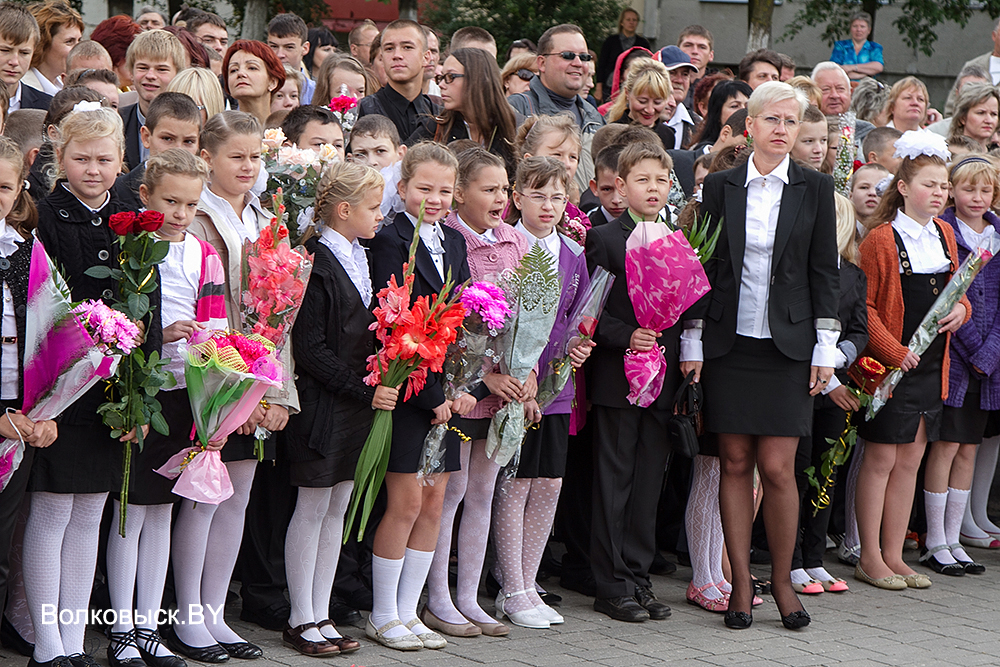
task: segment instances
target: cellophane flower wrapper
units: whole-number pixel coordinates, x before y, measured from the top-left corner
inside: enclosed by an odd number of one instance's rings
[[[954,306],[964,296],[981,269],[1000,249],[1000,244],[994,240],[989,248],[977,248],[969,254],[941,292],[913,334],[907,347],[911,351],[918,355],[922,355],[938,335],[939,321],[950,313]],[[872,400],[866,413],[866,420],[872,420],[891,397],[893,391],[904,375],[903,371],[897,368],[890,371],[880,385],[874,390]]]
[[[516,269],[504,271],[501,275],[501,282],[514,315],[508,322],[497,341],[502,356],[501,369],[523,384],[536,365],[549,340],[549,336],[554,324],[560,293],[560,279],[555,260],[535,243]],[[519,450],[526,432],[523,402],[512,401],[505,404],[491,419],[486,445],[486,456],[503,468],[507,467]]]
[[[662,331],[674,325],[688,308],[710,290],[710,284],[697,254],[681,231],[673,231],[663,222],[637,222],[626,243],[625,263],[628,292],[639,326],[656,331]],[[647,407],[655,401],[661,392],[666,369],[666,362],[662,348],[656,346],[651,350],[641,353],[628,348],[624,358],[624,369],[630,388],[627,398],[634,406]]]
[[[839,141],[837,149],[833,174],[836,191],[845,196],[850,197],[849,183],[854,171],[854,164],[856,155],[855,140],[856,116],[855,112],[849,111],[839,115]]]
[[[567,326],[561,342],[562,356],[553,360],[540,370],[538,381],[538,391],[536,400],[543,412],[559,396],[574,373],[570,361],[569,352],[575,347],[574,340],[584,342],[592,339],[599,319],[614,281],[614,276],[602,267],[597,266],[593,271],[587,291],[578,302],[576,308],[569,313]]]
[[[90,334],[82,321],[82,316],[72,312],[75,306],[71,301],[69,288],[47,254],[41,241],[35,237],[30,264],[25,320],[26,336],[23,362],[24,394],[23,412],[34,421],[54,419],[101,380],[112,376],[122,356]],[[17,439],[5,439],[0,445],[0,490],[4,489],[22,461],[25,444]]]
[[[264,228],[256,241],[245,241],[243,249],[240,314],[244,333],[261,335],[272,342],[279,352],[286,345],[301,306],[313,265],[313,257],[302,245],[292,248],[287,227],[275,217],[269,226]]]
[[[307,229],[315,223],[310,216],[300,217],[307,209],[314,207],[317,185],[327,164],[340,160],[339,156],[332,145],[323,145],[319,150],[305,149],[284,145],[286,139],[279,127],[265,130],[262,159],[268,176],[267,186],[260,199],[270,205],[274,194],[280,193],[284,199],[285,210],[282,217],[290,233],[292,245],[298,245]]]
[[[194,333],[189,341],[185,366],[185,378],[194,420],[195,431],[199,446],[180,451],[155,472],[166,477],[178,479],[172,492],[195,502],[218,504],[232,495],[232,487],[224,466],[215,464],[214,460],[221,464],[220,452],[205,450],[209,442],[221,440],[234,432],[246,422],[270,386],[279,386],[282,378],[282,368],[275,355],[273,343],[262,337],[215,331],[200,331]],[[239,350],[235,345],[247,345],[251,350]]]
[[[471,392],[482,380],[485,375],[501,358],[496,347],[496,339],[511,313],[504,294],[497,286],[480,281],[463,289],[460,299],[467,312],[466,317],[457,333],[456,341],[449,346],[443,364],[443,387],[446,398],[451,401],[459,395]],[[446,449],[444,439],[449,429],[447,423],[432,426],[425,440],[419,463],[417,477],[426,485],[433,485],[436,473],[443,472]]]

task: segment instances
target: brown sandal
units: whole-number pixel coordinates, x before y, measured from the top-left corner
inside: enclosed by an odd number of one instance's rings
[[[287,625],[282,634],[282,642],[286,646],[294,649],[306,656],[315,657],[323,657],[335,655],[341,652],[339,647],[327,640],[319,641],[314,641],[303,638],[302,634],[309,629],[318,628],[316,623],[307,623],[293,628]]]
[[[338,648],[341,654],[353,653],[361,648],[361,643],[344,634],[341,638],[326,638],[326,641]],[[317,627],[321,629],[326,626],[332,626],[336,632],[336,624],[330,619],[318,622]]]

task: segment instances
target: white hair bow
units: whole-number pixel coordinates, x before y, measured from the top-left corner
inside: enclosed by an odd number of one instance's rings
[[[73,113],[95,111],[102,109],[102,105],[100,102],[83,100],[75,104],[72,110]]]
[[[951,156],[946,139],[942,136],[933,132],[925,130],[913,130],[904,132],[900,138],[895,142],[895,148],[894,157],[915,159],[921,155],[933,156],[938,157],[946,162],[950,161]]]

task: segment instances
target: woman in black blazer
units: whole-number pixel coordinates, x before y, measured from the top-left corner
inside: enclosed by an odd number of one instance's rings
[[[773,82],[757,87],[748,104],[747,128],[755,149],[746,165],[707,176],[703,186],[703,209],[722,229],[714,259],[705,266],[713,290],[703,298],[705,429],[718,435],[721,459],[720,508],[733,575],[733,588],[725,621],[728,627],[741,629],[751,626],[752,583],[749,568],[754,466],[759,470],[764,493],[762,506],[772,558],[773,594],[786,628],[803,628],[811,619],[798,602],[789,577],[799,507],[793,466],[798,439],[811,434],[813,399],[828,383],[833,373],[840,324],[838,319],[839,285],[833,181],[829,176],[801,169],[788,159],[807,102],[802,94],[784,83]]]

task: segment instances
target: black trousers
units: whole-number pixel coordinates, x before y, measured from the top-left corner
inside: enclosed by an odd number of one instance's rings
[[[821,457],[831,446],[825,439],[837,439],[842,433],[846,425],[844,411],[838,407],[828,397],[818,396],[815,405],[812,436],[800,438],[796,453],[795,466],[796,482],[800,501],[799,528],[792,560],[792,569],[822,567],[828,528],[833,509],[832,503],[814,515],[815,508],[813,501],[817,499],[817,491],[809,485],[804,470],[813,465],[816,471],[815,476],[822,485]],[[832,499],[835,494],[838,471],[834,471],[833,483],[827,490]]]
[[[561,576],[568,581],[580,582],[590,579],[592,572],[590,557],[593,479],[593,417],[591,413],[584,428],[575,436],[570,436],[566,467],[556,515],[556,533],[566,549],[561,562]]]
[[[670,449],[662,416],[649,409],[594,406],[591,414],[594,425],[594,471],[591,558],[598,599],[633,595],[637,586],[650,586],[648,572],[656,550],[655,527],[658,501]]]
[[[24,448],[24,455],[18,468],[13,474],[8,484],[0,494],[0,612],[5,605],[9,571],[9,553],[18,513],[22,504],[30,475],[35,449],[29,445]],[[15,401],[0,401],[0,409],[5,409],[5,402],[13,405]],[[21,407],[19,402],[16,407]]]

